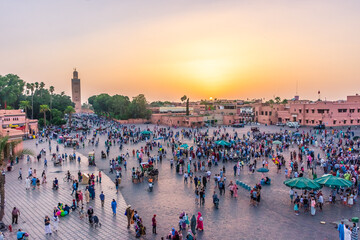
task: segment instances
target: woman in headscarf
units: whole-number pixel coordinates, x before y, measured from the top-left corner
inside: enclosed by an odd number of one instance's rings
[[[194,235],[196,234],[196,218],[194,214],[191,219],[191,224],[190,222],[191,228],[191,230]]]
[[[85,197],[85,200],[87,204],[89,203],[90,199],[90,193],[87,187],[85,190],[85,195],[84,193]]]
[[[316,203],[316,202],[314,198],[312,198],[311,203],[311,215],[314,216],[316,212],[316,207],[315,209]]]
[[[238,189],[236,184],[235,183],[232,187],[233,193],[233,195],[236,199],[238,197],[237,190]]]
[[[203,225],[203,220],[202,216],[200,212],[198,212],[197,221],[197,229],[201,231],[202,231],[204,230]]]
[[[188,227],[190,223],[189,220],[189,219],[186,213],[185,214],[183,218],[185,222],[185,223]]]

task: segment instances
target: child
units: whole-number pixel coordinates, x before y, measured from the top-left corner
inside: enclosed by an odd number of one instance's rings
[[[84,209],[82,206],[80,212],[79,210],[80,220],[83,220],[85,214],[84,213]]]
[[[329,202],[331,205],[332,201],[332,195],[330,193],[329,198]]]

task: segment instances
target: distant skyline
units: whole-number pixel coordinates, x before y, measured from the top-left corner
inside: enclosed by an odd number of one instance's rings
[[[159,0],[145,1],[135,0],[127,1],[105,0],[51,1],[1,0],[0,5],[0,75],[15,73],[28,82],[43,81],[47,87],[53,84],[57,93],[64,91],[71,96],[71,81],[73,69],[77,68],[81,81],[82,103],[92,95],[102,93],[127,95],[131,98],[143,92],[148,101],[165,100],[178,101],[185,94],[193,101],[212,98],[224,99],[271,98],[275,96],[290,99],[295,95],[297,82],[300,99],[316,100],[320,89],[322,99],[332,100],[345,99],[347,95],[353,95],[360,92],[358,85],[360,81],[360,1],[310,0],[299,1],[279,0],[270,1],[264,0],[225,0],[171,1]]]

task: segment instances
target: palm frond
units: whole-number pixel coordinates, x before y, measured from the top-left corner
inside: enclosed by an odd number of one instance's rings
[[[23,149],[19,151],[18,151],[13,155],[15,156],[19,156],[26,155],[35,156],[34,152],[32,150],[28,149]]]

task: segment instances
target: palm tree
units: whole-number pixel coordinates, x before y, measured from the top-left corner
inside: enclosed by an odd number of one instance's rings
[[[20,101],[20,105],[19,105],[21,109],[23,109],[24,110],[26,115],[27,115],[27,110],[31,108],[30,102],[28,101]]]
[[[32,101],[32,107],[31,105],[32,113],[31,117],[33,120],[33,102],[34,88],[34,83],[27,83],[26,88],[31,91]]]
[[[187,96],[185,94],[182,98],[181,96],[181,101],[184,102],[187,98]]]
[[[68,114],[69,120],[69,125],[71,129],[71,120],[72,114],[76,112],[74,108],[71,106],[67,106],[67,107],[64,112],[66,114]]]
[[[53,95],[55,88],[54,90],[54,86],[50,86],[49,88],[50,96],[50,112],[52,109],[52,99]],[[52,118],[51,114],[50,117],[50,123],[52,119]]]
[[[44,91],[45,83],[44,82],[40,82],[39,87],[40,91],[40,95],[42,98],[43,89]]]
[[[37,91],[39,87],[39,83],[37,82],[35,82],[35,88]]]
[[[44,126],[46,129],[46,112],[49,111],[50,111],[49,106],[47,105],[40,105],[40,113],[43,113],[44,115]]]
[[[9,136],[4,136],[6,137],[0,137],[0,167],[6,167],[7,161],[4,160],[14,160],[16,156],[27,155],[35,155],[32,151],[28,149],[24,149],[20,151],[16,152],[15,153],[15,148],[20,142],[21,144],[21,140],[13,141],[9,141]],[[0,175],[0,222],[1,224],[4,216],[5,204],[5,175],[1,174]]]
[[[182,98],[181,96],[181,100],[183,103],[186,99],[186,115],[189,116],[189,99],[185,94]]]

